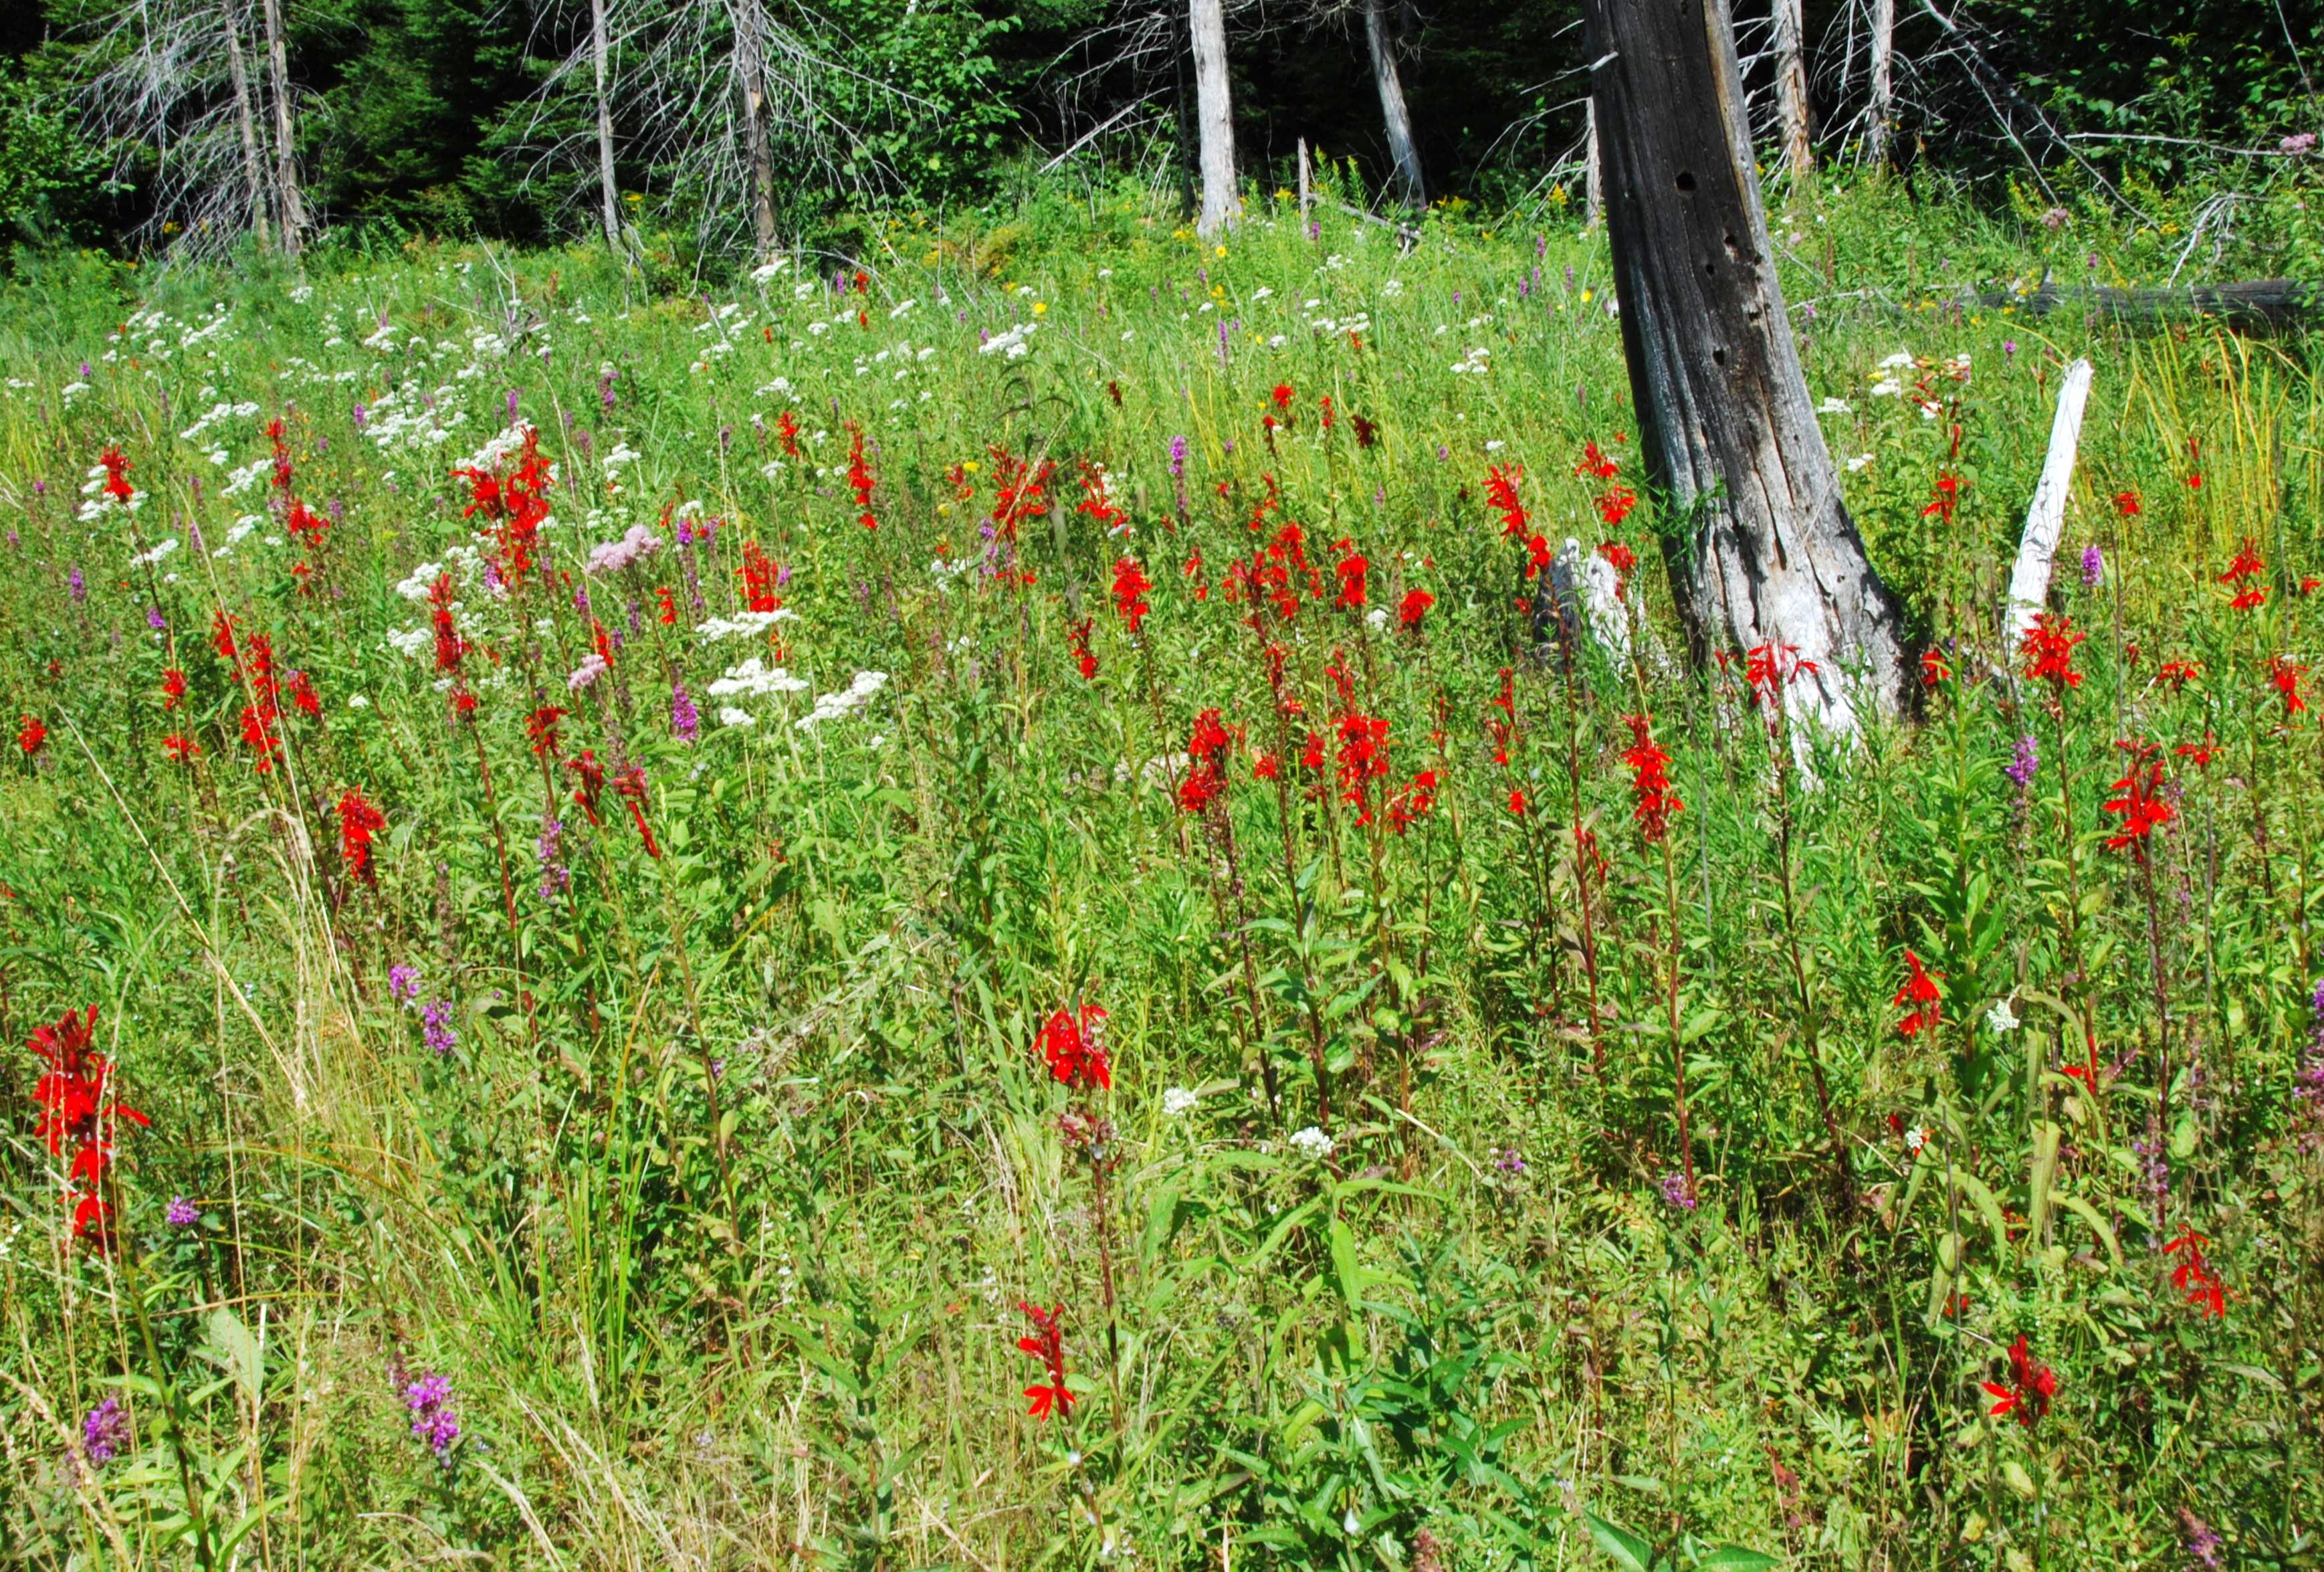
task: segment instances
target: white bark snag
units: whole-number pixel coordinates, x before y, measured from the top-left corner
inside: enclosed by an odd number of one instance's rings
[[[1848,512],[1809,397],[1767,238],[1726,0],[1587,0],[1588,45],[1606,184],[1609,235],[1628,375],[1648,476],[1670,513],[1664,550],[1693,659],[1771,643],[1792,648],[1818,669],[1787,691],[1792,714],[1842,736],[1858,729],[1866,715],[1902,709],[1911,678],[1896,599],[1873,568]]]
[[[1812,172],[1808,81],[1803,49],[1803,0],[1772,0],[1774,51],[1784,161],[1793,180],[1803,180]]]
[[[1595,102],[1594,98],[1585,104],[1585,227],[1594,228],[1602,223],[1604,216],[1603,165],[1601,162]]]
[[[609,248],[620,252],[622,229],[614,167],[611,102],[609,89],[609,42],[605,0],[591,0],[591,36],[598,169],[603,226]]]
[[[253,231],[261,252],[272,248],[272,240],[263,159],[259,145],[251,88],[233,6],[221,6],[221,21],[227,48],[231,82]]]
[[[268,51],[274,115],[277,193],[285,254],[295,258],[300,254],[306,218],[299,184],[295,155],[293,115],[287,64],[287,49],[280,0],[263,0],[262,10]]]
[[[1887,167],[1894,117],[1893,97],[1893,58],[1895,0],[1873,0],[1870,51],[1870,94],[1866,149],[1868,160],[1877,170]]]
[[[1394,57],[1388,10],[1391,0],[1367,0],[1365,10],[1367,41],[1374,79],[1381,102],[1388,143],[1399,199],[1413,209],[1425,208],[1426,201],[1422,168],[1413,135],[1409,114]]]
[[[1201,190],[1197,233],[1209,237],[1237,221],[1240,205],[1236,177],[1232,121],[1222,0],[1189,0],[1190,43],[1195,71]]]
[[[2079,437],[2094,377],[2092,363],[2079,358],[2070,365],[2061,389],[2043,468],[2026,517],[2019,550],[2010,579],[2006,614],[2007,652],[2014,653],[2046,602],[2054,556],[2061,538],[2066,506],[2078,455]]]
[[[763,58],[764,16],[761,0],[736,0],[734,63],[741,99],[745,158],[751,178],[755,254],[761,263],[771,256],[777,243],[773,194],[773,170],[767,123]]]
[[[1297,191],[1299,216],[1304,227],[1307,220],[1312,199],[1309,153],[1305,138],[1297,139],[1296,154],[1298,188]]]

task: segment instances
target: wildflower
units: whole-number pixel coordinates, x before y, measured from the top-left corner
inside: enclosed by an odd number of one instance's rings
[[[586,655],[567,679],[568,690],[577,694],[589,687],[610,670],[610,664],[603,654],[594,652]]]
[[[2084,587],[2097,587],[2104,579],[2105,566],[2102,550],[2097,542],[2091,542],[2085,547],[2081,555],[2081,578]]]
[[[586,750],[566,763],[566,767],[574,773],[577,782],[571,800],[583,809],[594,828],[602,824],[597,810],[598,798],[605,779],[604,766],[597,761],[593,750]]]
[[[749,613],[764,615],[781,610],[779,591],[788,579],[788,569],[766,557],[755,541],[744,542],[742,564],[736,572],[742,580],[745,606]]]
[[[2221,1536],[2206,1521],[2188,1508],[2182,1507],[2179,1513],[2185,1530],[2185,1544],[2188,1556],[2196,1566],[2211,1572],[2222,1566],[2219,1552],[2223,1541]],[[2313,134],[2305,134],[2311,146],[2314,139]],[[2287,143],[2294,139],[2285,138]]]
[[[111,1209],[102,1197],[103,1181],[113,1158],[113,1137],[124,1117],[142,1127],[151,1125],[146,1115],[108,1097],[112,1065],[93,1048],[93,1029],[98,1010],[92,1003],[82,1016],[68,1010],[55,1025],[36,1028],[28,1044],[48,1067],[34,1088],[42,1115],[34,1133],[45,1140],[51,1156],[61,1157],[69,1142],[73,1150],[66,1178],[69,1188],[79,1187],[73,1227],[76,1236],[95,1233],[101,1246],[110,1241],[106,1228]]]
[[[672,727],[675,736],[690,743],[697,738],[700,722],[698,711],[682,680],[673,682],[671,706]]]
[[[1194,1111],[1198,1107],[1201,1100],[1197,1093],[1182,1087],[1173,1087],[1166,1089],[1162,1101],[1162,1108],[1166,1115],[1173,1117],[1182,1116]]]
[[[2218,576],[2218,582],[2236,591],[2230,602],[2231,608],[2241,611],[2254,609],[2264,604],[2267,595],[2266,586],[2257,581],[2265,571],[2265,563],[2258,555],[2254,542],[2246,538],[2225,572]]]
[[[1368,559],[1354,548],[1351,540],[1343,539],[1334,544],[1333,549],[1339,555],[1334,569],[1339,589],[1333,605],[1336,610],[1361,611],[1367,604],[1367,577],[1370,565]]]
[[[2137,516],[2144,512],[2139,494],[2135,490],[2127,489],[2116,494],[2112,500],[2119,516],[2126,518]]]
[[[2105,811],[2117,816],[2123,821],[2116,833],[2108,837],[2106,845],[2112,850],[2130,850],[2143,863],[2146,856],[2146,843],[2154,829],[2171,822],[2176,812],[2171,804],[2159,797],[2163,766],[2160,759],[2152,757],[2157,747],[2152,743],[2117,744],[2129,755],[2124,775],[2112,785],[2118,795],[2105,804]]]
[[[1425,616],[1436,602],[1434,595],[1425,589],[1416,587],[1407,591],[1398,605],[1398,626],[1416,633],[1421,629]]]
[[[448,1055],[457,1042],[456,1033],[450,1023],[452,1005],[448,999],[438,999],[422,1007],[423,1044],[440,1057]]]
[[[536,707],[527,718],[526,727],[530,751],[537,756],[553,759],[560,756],[559,721],[570,712],[559,707],[544,705]]]
[[[1771,719],[1781,711],[1783,689],[1797,681],[1801,675],[1814,675],[1819,670],[1814,662],[1800,660],[1797,645],[1776,645],[1768,642],[1746,652],[1746,680],[1758,703],[1768,712]]]
[[[860,424],[850,422],[847,428],[852,437],[848,478],[848,485],[859,511],[859,522],[868,531],[877,531],[879,522],[872,508],[873,479],[864,456],[864,435]]]
[[[1651,737],[1649,718],[1642,714],[1624,717],[1633,735],[1633,744],[1621,754],[1623,763],[1633,771],[1634,818],[1649,843],[1665,839],[1671,818],[1685,807],[1672,789],[1667,771],[1671,757]]]
[[[1613,478],[1618,472],[1618,464],[1606,456],[1595,439],[1586,440],[1583,456],[1574,467],[1575,476],[1606,480]]]
[[[1617,485],[1594,498],[1593,502],[1602,522],[1609,528],[1618,527],[1635,508],[1637,501],[1637,494],[1628,486]]]
[[[664,544],[662,538],[652,534],[641,524],[632,524],[620,538],[593,546],[587,556],[585,572],[600,577],[622,572],[659,550]]]
[[[1489,469],[1487,480],[1487,504],[1501,517],[1503,536],[1523,539],[1527,533],[1528,518],[1516,488],[1524,472],[1519,466],[1494,466]]]
[[[102,489],[108,499],[125,505],[135,497],[135,490],[125,478],[131,465],[117,445],[109,445],[100,453],[100,467],[104,472]]]
[[[1041,1028],[1038,1044],[1054,1079],[1072,1090],[1111,1089],[1110,1064],[1104,1043],[1107,1012],[1100,1006],[1085,1003],[1071,1013],[1063,1008],[1055,1011]]]
[[[2200,676],[2202,668],[2197,661],[2164,661],[2158,670],[2158,680],[2169,685],[2174,693],[2181,691],[2187,682]]]
[[[1111,475],[1103,467],[1084,461],[1082,467],[1081,482],[1084,495],[1075,511],[1091,516],[1104,533],[1110,534],[1127,525],[1127,514],[1113,497]]]
[[[388,976],[389,988],[392,999],[407,1003],[418,997],[421,979],[417,969],[408,965],[397,964],[391,966]]]
[[[165,755],[171,763],[189,766],[200,751],[198,744],[193,739],[181,734],[171,734],[164,737],[162,745]]]
[[[1922,678],[1924,686],[1933,688],[1952,678],[1953,671],[1942,652],[1933,648],[1923,652],[1920,661]]]
[[[1367,450],[1375,445],[1379,429],[1378,423],[1360,414],[1351,414],[1351,419],[1355,430],[1359,448]]]
[[[439,1464],[448,1464],[451,1451],[460,1436],[449,1379],[438,1373],[423,1374],[406,1387],[402,1397],[410,1414],[410,1432],[413,1438],[428,1445]]]
[[[84,1418],[82,1433],[83,1449],[91,1464],[101,1466],[112,1459],[128,1444],[130,1438],[128,1420],[116,1396],[108,1396]]]
[[[1508,811],[1514,817],[1522,818],[1527,815],[1530,809],[1529,800],[1521,788],[1511,788],[1507,800]]]
[[[2083,675],[2072,670],[2073,651],[2088,635],[2074,629],[2070,618],[2038,612],[2033,626],[2027,630],[2021,643],[2020,655],[2026,662],[2025,674],[2030,680],[2051,682],[2055,693],[2080,686]]]
[[[658,860],[661,854],[644,813],[643,806],[648,795],[649,788],[642,766],[632,762],[618,772],[614,781],[615,792],[622,799],[650,856]]]
[[[1922,517],[1936,517],[1941,525],[1950,526],[1956,517],[1962,482],[1959,476],[1950,471],[1941,471],[1934,484],[1934,499],[1922,509]]]
[[[1135,559],[1124,556],[1115,565],[1111,594],[1117,614],[1133,635],[1139,633],[1143,621],[1151,609],[1144,596],[1153,587]]]
[[[570,875],[561,855],[562,823],[552,813],[544,813],[540,833],[536,841],[536,858],[541,868],[540,892],[543,899],[549,899],[569,888]]]
[[[41,718],[29,714],[21,716],[20,728],[15,741],[23,755],[28,760],[37,755],[43,746],[48,735],[48,728]]]
[[[1024,1394],[1032,1401],[1028,1416],[1041,1419],[1054,1412],[1062,1418],[1068,1415],[1075,1396],[1065,1384],[1061,1322],[1062,1304],[1044,1312],[1028,1301],[1020,1301],[1019,1308],[1034,1322],[1035,1333],[1019,1338],[1019,1349],[1042,1362],[1047,1381],[1024,1389]]]
[[[2202,1249],[2210,1241],[2183,1223],[2179,1235],[2164,1246],[2165,1255],[2185,1253],[2172,1271],[2172,1283],[2184,1295],[2188,1303],[2201,1309],[2211,1319],[2224,1319],[2225,1303],[2224,1283],[2210,1265]]]
[[[1271,397],[1276,409],[1287,417],[1295,394],[1293,387],[1287,384],[1278,384],[1272,389]]]
[[[2200,769],[2206,771],[2218,751],[2213,734],[2208,728],[2200,743],[2181,743],[2172,749],[2174,755],[2188,759]]]
[[[2059,1384],[2054,1371],[2032,1358],[2027,1338],[2021,1333],[2008,1351],[2011,1368],[2011,1384],[2005,1386],[1988,1381],[1981,1383],[1985,1392],[1996,1400],[1988,1416],[1997,1418],[2015,1413],[2022,1424],[2029,1426],[2046,1414]]]
[[[1315,1126],[1310,1125],[1294,1133],[1288,1139],[1288,1143],[1305,1156],[1318,1161],[1323,1161],[1331,1155],[1336,1144],[1333,1139]]]
[[[1661,1182],[1660,1192],[1665,1203],[1675,1210],[1690,1213],[1698,1207],[1698,1199],[1683,1174],[1675,1171],[1666,1175]]]
[[[171,1227],[186,1228],[198,1225],[201,1220],[201,1214],[194,1204],[182,1196],[174,1196],[165,1211],[165,1221]]]
[[[164,670],[162,688],[164,712],[176,708],[184,699],[187,690],[186,676],[182,670],[172,668]]]
[[[342,861],[350,878],[375,883],[372,863],[372,837],[386,825],[383,813],[365,799],[359,788],[344,792],[336,808],[340,823]]]
[[[2282,655],[2271,657],[2270,682],[2282,698],[2285,718],[2308,711],[2309,706],[2300,689],[2301,678],[2310,670],[2310,667]]]
[[[1388,800],[1390,828],[1398,835],[1405,834],[1411,826],[1432,813],[1440,780],[1438,771],[1425,770],[1417,773],[1410,783]]]
[[[1099,670],[1099,662],[1092,651],[1090,643],[1093,626],[1093,619],[1086,617],[1068,625],[1067,632],[1070,648],[1080,674],[1085,680],[1093,680]]]
[[[2007,998],[1996,1001],[1987,1013],[1986,1021],[1988,1029],[1997,1034],[2005,1034],[2016,1029],[2022,1024]]]
[[[1185,811],[1200,815],[1225,793],[1225,757],[1235,738],[1223,727],[1218,708],[1204,710],[1196,719],[1186,748],[1191,766],[1178,791],[1179,804]]]
[[[1338,723],[1340,747],[1336,768],[1342,800],[1358,808],[1356,826],[1369,826],[1372,821],[1370,782],[1388,774],[1389,723],[1385,719],[1351,711]]]
[[[1941,998],[1937,984],[1941,979],[1928,973],[1915,952],[1908,948],[1904,954],[1909,974],[1892,999],[1892,1006],[1910,1009],[1897,1025],[1901,1035],[1913,1038],[1924,1029],[1936,1027],[1941,1021]]]

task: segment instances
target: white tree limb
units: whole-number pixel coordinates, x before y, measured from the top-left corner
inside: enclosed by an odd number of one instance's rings
[[[2043,468],[2027,514],[2019,549],[2010,580],[2006,615],[2008,648],[2014,650],[2033,624],[2046,600],[2054,557],[2061,536],[2068,495],[2078,455],[2079,438],[2095,372],[2089,359],[2077,359],[2069,365],[2060,393]]]

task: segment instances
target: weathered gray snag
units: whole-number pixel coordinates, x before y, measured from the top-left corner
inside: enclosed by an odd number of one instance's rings
[[[275,125],[276,176],[284,253],[295,259],[300,253],[306,219],[297,170],[291,96],[287,62],[287,49],[280,0],[263,0],[262,12],[268,50]]]
[[[1196,84],[1196,115],[1200,156],[1201,190],[1197,233],[1208,236],[1234,223],[1239,215],[1240,201],[1237,182],[1222,0],[1189,0],[1189,32]]]
[[[774,253],[777,242],[773,195],[773,164],[766,119],[767,111],[763,57],[765,22],[761,0],[737,0],[734,11],[735,41],[733,60],[740,92],[745,162],[748,165],[752,199],[753,235],[756,257],[763,263]]]
[[[2015,308],[2020,314],[2037,319],[2059,310],[2086,312],[2097,322],[2130,328],[2163,327],[2209,319],[2238,332],[2264,335],[2290,329],[2314,317],[2318,304],[2316,291],[2297,280],[2278,278],[2230,282],[2213,286],[2139,289],[2106,287],[2061,289],[2046,284],[2024,297],[2006,291],[1989,291],[1978,297],[1979,304],[1988,309]]]
[[[221,9],[221,20],[228,54],[230,79],[252,226],[260,251],[272,248],[263,159],[260,151],[249,79],[240,44],[239,26],[230,4]]]
[[[1426,205],[1425,181],[1406,104],[1395,60],[1389,15],[1390,0],[1365,0],[1366,41],[1377,89],[1381,101],[1386,134],[1399,199],[1410,208],[1422,208]]]
[[[1855,731],[1867,713],[1895,713],[1905,702],[1909,674],[1897,600],[1873,568],[1848,512],[1806,389],[1766,235],[1726,0],[1590,0],[1587,14],[1609,239],[1629,380],[1649,476],[1674,517],[1664,542],[1676,601],[1698,662],[1715,650],[1791,645],[1817,670],[1786,694],[1793,714],[1841,735]]]
[[[1866,160],[1876,169],[1886,168],[1894,122],[1894,96],[1893,77],[1895,0],[1873,0],[1869,69],[1870,81],[1866,138]]]
[[[609,86],[609,42],[605,0],[591,0],[591,53],[593,69],[596,150],[602,224],[609,249],[620,252],[622,227],[614,169],[611,96]]]
[[[1803,46],[1803,0],[1772,0],[1773,39],[1782,143],[1785,166],[1794,181],[1803,180],[1812,174],[1813,166],[1808,81]]]

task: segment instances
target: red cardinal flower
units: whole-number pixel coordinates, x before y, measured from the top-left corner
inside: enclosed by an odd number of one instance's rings
[[[1440,781],[1439,772],[1427,770],[1417,773],[1410,783],[1390,798],[1388,805],[1390,827],[1396,834],[1404,835],[1413,824],[1432,814]]]
[[[2301,678],[2310,670],[2310,666],[2296,662],[2285,656],[2279,655],[2271,658],[2270,681],[2282,698],[2286,718],[2308,711],[2309,706],[2301,690]]]
[[[1187,749],[1191,763],[1187,775],[1180,783],[1178,794],[1181,809],[1190,813],[1202,814],[1226,791],[1226,758],[1236,739],[1222,725],[1219,709],[1210,707],[1197,716]]]
[[[615,776],[614,788],[629,810],[649,855],[658,860],[662,855],[643,812],[649,792],[649,787],[642,766],[632,763],[623,769]]]
[[[21,716],[20,728],[16,741],[22,754],[29,760],[40,753],[49,734],[47,726],[40,717],[28,714]]]
[[[2229,604],[2234,610],[2250,610],[2264,605],[2267,596],[2267,587],[2257,580],[2265,572],[2265,564],[2256,552],[2255,543],[2246,539],[2225,572],[2218,577],[2219,583],[2236,591]]]
[[[106,473],[103,489],[107,496],[123,504],[128,504],[135,495],[134,488],[127,482],[126,476],[131,465],[117,445],[106,447],[100,454],[100,463]]]
[[[1434,596],[1425,589],[1416,587],[1407,591],[1398,606],[1398,624],[1401,628],[1416,632],[1422,627],[1424,617],[1435,603]]]
[[[1527,532],[1528,518],[1516,488],[1523,475],[1522,467],[1515,466],[1494,466],[1489,471],[1486,484],[1488,505],[1501,517],[1504,536],[1523,538]]]
[[[848,484],[859,511],[859,522],[868,531],[877,531],[879,522],[872,508],[873,478],[864,455],[864,434],[860,425],[851,421],[847,428],[852,437],[848,478]]]
[[[1622,762],[1633,771],[1634,818],[1647,842],[1659,842],[1666,837],[1671,818],[1685,807],[1672,789],[1668,772],[1670,755],[1653,741],[1648,717],[1635,715],[1624,717],[1633,735],[1633,744],[1621,754]]]
[[[1954,672],[1943,655],[1939,650],[1932,649],[1923,652],[1921,657],[1922,680],[1925,687],[1934,688],[1952,678]]]
[[[1044,1312],[1028,1301],[1020,1301],[1020,1309],[1031,1318],[1036,1331],[1019,1339],[1019,1350],[1043,1362],[1047,1382],[1026,1388],[1025,1395],[1031,1400],[1029,1418],[1047,1418],[1054,1411],[1061,1417],[1068,1415],[1075,1397],[1065,1385],[1061,1322],[1062,1304]]]
[[[571,800],[582,808],[593,827],[602,825],[598,810],[599,796],[605,781],[605,768],[596,758],[593,749],[585,749],[580,754],[566,761],[566,768],[575,775],[576,782]]]
[[[1086,1003],[1072,1013],[1062,1008],[1054,1012],[1040,1030],[1038,1047],[1055,1080],[1073,1090],[1111,1089],[1111,1070],[1104,1042],[1107,1012],[1100,1006]]]
[[[2045,612],[2037,614],[2034,625],[2026,631],[2021,643],[2020,656],[2025,662],[2025,675],[2031,680],[2050,682],[2057,692],[2081,685],[2083,675],[2071,670],[2074,649],[2088,636],[2073,628],[2070,617],[2056,616]]]
[[[173,763],[189,765],[201,750],[194,739],[181,734],[171,734],[164,737],[162,744],[166,757]]]
[[[1276,409],[1287,416],[1296,395],[1293,386],[1287,384],[1278,384],[1272,389],[1271,397]]]
[[[1125,556],[1116,562],[1111,593],[1117,613],[1133,635],[1139,632],[1151,607],[1144,596],[1153,587],[1135,559]]]
[[[1370,782],[1388,774],[1389,723],[1385,719],[1352,711],[1337,724],[1340,744],[1337,767],[1341,800],[1357,807],[1356,825],[1360,828],[1372,823]]]
[[[1084,617],[1076,623],[1069,624],[1066,631],[1070,647],[1077,670],[1084,680],[1093,680],[1099,670],[1099,663],[1091,648],[1093,618]]]
[[[2201,668],[2199,662],[2181,661],[2163,662],[2158,670],[2158,680],[2169,685],[2174,693],[2181,691],[2187,682],[2200,676]]]
[[[530,751],[538,756],[553,759],[561,757],[559,722],[569,712],[561,707],[540,706],[528,717],[526,725]]]
[[[1997,1418],[2015,1413],[2022,1423],[2030,1426],[2047,1413],[2059,1384],[2054,1371],[2031,1357],[2027,1337],[2020,1334],[2010,1349],[2011,1382],[2006,1387],[1988,1381],[1981,1383],[1986,1392],[1996,1400],[1989,1415]]]
[[[2184,1224],[2179,1235],[2165,1246],[2165,1254],[2184,1254],[2172,1271],[2173,1284],[2185,1295],[2188,1304],[2200,1308],[2209,1318],[2220,1319],[2225,1317],[2225,1284],[2206,1258],[2203,1248],[2210,1241]]]
[[[1529,800],[1521,788],[1511,788],[1507,801],[1508,809],[1512,816],[1523,818],[1528,814],[1530,807]]]
[[[1917,955],[1909,948],[1904,952],[1909,975],[1891,1000],[1894,1006],[1909,1010],[1897,1026],[1901,1035],[1910,1039],[1923,1030],[1939,1024],[1941,1019],[1941,995],[1937,985],[1941,979],[1928,973]]]
[[[340,822],[342,859],[350,877],[375,883],[372,862],[372,837],[385,826],[384,813],[364,798],[359,788],[344,792],[336,808]]]
[[[186,676],[181,669],[165,669],[162,688],[165,712],[175,708],[184,700],[187,691]]]
[[[2176,815],[2172,805],[2160,796],[2163,765],[2153,743],[2117,744],[2128,755],[2125,774],[2112,785],[2116,796],[2105,803],[2105,810],[2118,817],[2123,822],[2106,843],[2110,850],[2130,850],[2142,863],[2146,857],[2146,843],[2154,829],[2172,821]]]
[[[1334,544],[1333,550],[1339,554],[1334,570],[1339,588],[1333,605],[1336,609],[1361,612],[1367,605],[1367,578],[1370,565],[1368,559],[1354,548],[1351,540],[1343,539]]]
[[[2126,518],[2139,516],[2143,512],[2141,499],[2135,490],[2125,490],[2116,495],[2113,501],[2119,516]]]
[[[110,1243],[107,1223],[112,1209],[103,1197],[103,1179],[113,1160],[113,1140],[122,1118],[143,1127],[151,1124],[146,1115],[108,1097],[112,1066],[93,1047],[93,1029],[98,1010],[92,1003],[82,1016],[68,1010],[55,1025],[36,1028],[28,1044],[47,1066],[34,1090],[42,1114],[34,1133],[46,1141],[51,1154],[60,1158],[72,1149],[66,1182],[78,1196],[73,1227],[77,1237],[94,1234],[101,1247]]]

